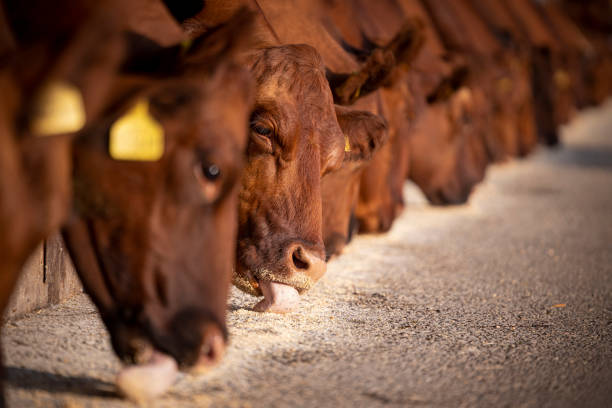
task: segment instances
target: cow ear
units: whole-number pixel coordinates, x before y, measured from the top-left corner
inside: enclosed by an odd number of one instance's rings
[[[366,111],[356,110],[341,106],[335,105],[337,119],[344,136],[345,143],[344,150],[345,152],[344,161],[367,161],[388,141],[388,131],[386,121],[379,116]]]
[[[211,29],[205,30],[193,39],[188,39],[179,44],[169,47],[164,47],[143,35],[135,33],[128,33],[128,55],[122,67],[122,72],[150,75],[156,75],[162,77],[193,73],[199,75],[203,73],[208,74],[214,72],[221,62],[231,60],[232,56],[243,50],[253,25],[253,12],[243,7],[230,19],[225,23]]]
[[[214,71],[220,62],[229,60],[239,53],[245,50],[254,25],[254,13],[246,7],[243,7],[230,19],[227,22],[205,32],[194,39],[183,43],[184,55],[182,62],[184,70],[190,71],[191,69],[199,71],[205,69],[211,72]]]
[[[392,52],[398,65],[408,66],[414,60],[425,43],[425,26],[423,22],[420,18],[413,18],[406,21],[398,33],[385,48]]]
[[[123,9],[113,9],[111,2],[100,2],[90,8],[68,35],[52,37],[44,40],[46,51],[38,53],[32,51],[40,50],[40,44],[25,43],[23,52],[19,48],[15,52],[15,70],[26,95],[22,113],[22,122],[33,134],[46,135],[72,133],[81,129],[85,122],[95,119],[101,110],[111,84],[124,56],[125,44],[123,33]]]
[[[368,57],[360,70],[350,74],[340,74],[327,71],[327,78],[336,104],[345,105],[349,105],[355,102],[360,97],[375,91],[387,82],[396,64],[395,58],[391,50],[375,49]]]
[[[465,86],[458,89],[452,96],[449,100],[450,113],[453,120],[458,122],[467,120],[467,118],[473,116],[474,104],[474,99],[473,94],[470,88]]]
[[[396,35],[386,46],[374,49],[365,59],[363,66],[359,71],[349,74],[339,74],[331,72],[327,74],[335,103],[342,105],[350,105],[362,96],[364,96],[374,91],[393,82],[393,70],[397,65],[407,66],[413,61],[425,42],[424,25],[421,19],[415,18],[407,21]],[[373,44],[365,38],[368,43]]]
[[[471,78],[471,73],[467,67],[463,65],[459,65],[453,68],[452,72],[441,80],[433,91],[427,95],[426,101],[430,104],[446,101],[459,89],[468,84]]]

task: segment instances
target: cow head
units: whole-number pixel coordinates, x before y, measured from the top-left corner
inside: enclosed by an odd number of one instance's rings
[[[410,78],[398,70],[398,74],[404,76],[403,80],[397,80],[392,88],[384,88],[379,91],[382,112],[389,125],[389,141],[376,153],[366,169],[362,172],[359,190],[359,199],[355,213],[360,233],[380,233],[388,231],[391,227],[394,220],[403,210],[403,188],[410,161],[410,154],[407,138],[409,137],[418,108],[415,103],[419,92],[409,84]]]
[[[345,140],[339,125],[322,61],[315,49],[306,45],[287,45],[260,50],[251,56],[251,70],[257,83],[255,109],[251,119],[251,132],[247,153],[247,161],[241,187],[239,213],[239,234],[236,270],[233,283],[241,289],[255,295],[262,295],[261,286],[273,283],[292,287],[300,293],[310,288],[326,271],[324,244],[322,238],[321,176],[340,167],[344,157]]]
[[[501,162],[517,156],[524,155],[531,150],[536,141],[535,128],[529,83],[528,73],[518,58],[508,52],[503,52],[493,58],[484,59],[472,65],[478,69],[478,84],[472,84],[472,88],[477,87],[487,96],[487,101],[475,101],[484,108],[483,115],[490,115],[490,129],[486,129],[484,137],[490,159],[494,162]]]
[[[440,205],[447,204],[460,204],[466,202],[475,184],[482,180],[488,163],[488,158],[485,148],[479,116],[475,111],[478,98],[468,87],[462,87],[445,102],[432,104],[418,117],[413,134],[409,140],[411,153],[410,172],[410,179],[418,185],[432,204]]]
[[[184,47],[162,48],[137,37],[133,37],[131,53],[137,61],[128,60],[124,65],[126,71],[115,81],[104,118],[84,130],[74,144],[74,202],[72,220],[63,228],[63,234],[78,273],[87,291],[95,302],[110,333],[114,351],[127,363],[141,363],[156,350],[170,355],[183,367],[211,365],[218,361],[223,351],[226,337],[225,318],[226,303],[235,251],[237,192],[242,166],[252,96],[250,74],[234,62],[234,54],[248,31],[250,14],[241,14],[222,27],[195,40],[187,52]]]
[[[339,255],[346,244],[350,241],[355,229],[355,212],[358,197],[360,177],[362,172],[373,156],[387,141],[388,137],[386,122],[380,117],[369,112],[350,109],[336,105],[336,114],[341,128],[345,137],[345,157],[341,168],[324,176],[321,181],[321,185],[323,212],[323,235],[327,260],[334,255]]]

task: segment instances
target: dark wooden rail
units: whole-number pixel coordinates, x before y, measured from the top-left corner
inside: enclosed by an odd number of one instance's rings
[[[52,305],[57,304],[82,291],[82,286],[75,272],[60,235],[55,235],[40,245],[30,257],[23,269],[17,287],[13,293],[4,317],[6,319],[18,317],[26,313]]]

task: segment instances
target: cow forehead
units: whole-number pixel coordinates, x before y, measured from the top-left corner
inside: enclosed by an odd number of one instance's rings
[[[304,69],[302,72],[296,71],[295,77],[289,78],[281,74],[268,78],[257,87],[256,96],[256,108],[267,112],[274,117],[281,132],[288,132],[297,127],[316,133],[325,133],[329,129],[338,127],[332,97],[327,83],[322,73]]]
[[[326,97],[329,90],[325,75],[323,61],[315,49],[306,45],[286,45],[288,46],[273,47],[262,50],[253,57],[251,69],[258,86],[267,90],[278,89],[295,97],[301,97],[310,96],[319,98]]]

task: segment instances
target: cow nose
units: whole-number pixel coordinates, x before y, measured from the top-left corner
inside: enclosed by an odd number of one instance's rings
[[[290,247],[288,254],[289,255],[288,264],[289,270],[295,273],[305,274],[311,278],[313,282],[318,280],[326,271],[326,263],[323,256],[319,256],[313,251],[305,249],[304,246],[298,244]]]
[[[202,344],[200,350],[200,355],[196,364],[191,371],[194,374],[200,374],[206,372],[211,368],[217,365],[222,358],[225,350],[225,342],[223,334],[217,324],[210,323],[205,326],[203,333]]]

